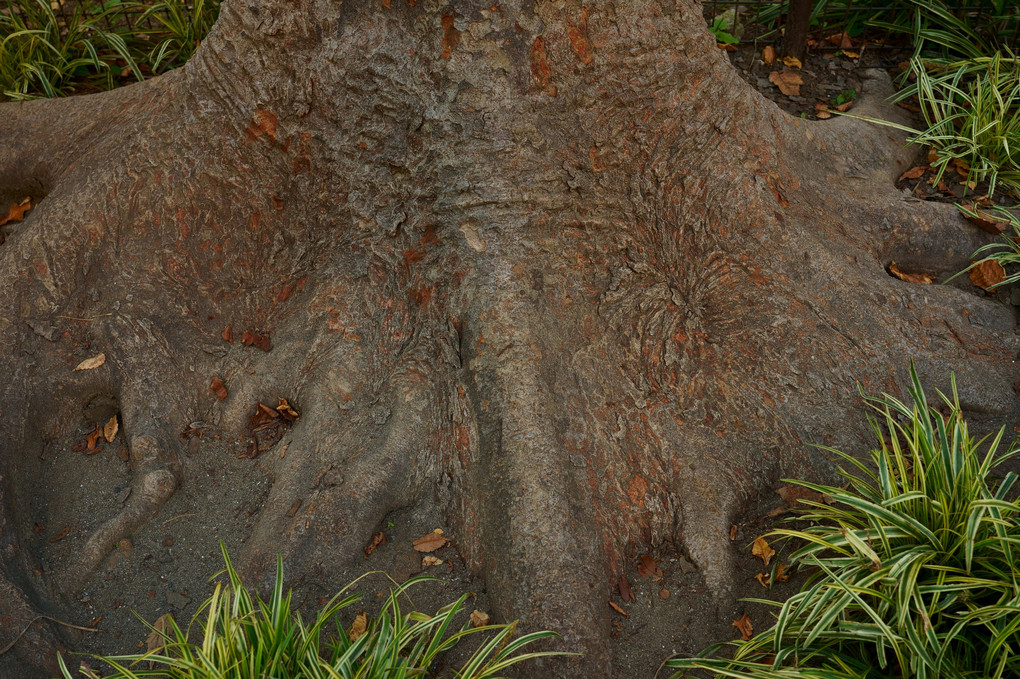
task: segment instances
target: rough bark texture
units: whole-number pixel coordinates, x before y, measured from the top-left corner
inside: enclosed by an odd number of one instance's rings
[[[289,447],[307,454],[260,457],[275,481],[242,560],[249,573],[262,573],[282,548],[292,575],[354,560],[386,511],[432,497],[443,503],[460,546],[503,618],[556,629],[583,658],[552,663],[533,676],[613,676],[608,650],[610,584],[635,552],[670,541],[686,550],[720,597],[728,590],[731,518],[783,477],[825,474],[825,464],[804,442],[860,447],[856,381],[870,391],[892,390],[911,356],[933,387],[956,370],[967,408],[991,419],[1014,415],[1015,318],[1009,309],[950,287],[909,285],[885,274],[888,260],[955,268],[978,242],[945,207],[903,202],[890,184],[904,155],[888,132],[848,119],[812,124],[791,119],[740,81],[706,31],[698,6],[686,0],[617,0],[613,3],[450,0],[228,0],[214,29],[188,66],[158,79],[101,96],[0,106],[0,186],[5,198],[31,195],[39,204],[0,247],[0,366],[0,452],[0,648],[35,614],[88,576],[114,544],[150,518],[187,472],[179,433],[197,419],[242,436],[256,401],[287,393],[303,412]],[[56,577],[39,575],[21,544],[32,526],[24,509],[35,483],[28,460],[100,394],[115,397],[132,451],[136,496],[83,547],[83,562]],[[3,660],[24,670],[45,665],[60,633],[36,624]],[[271,332],[272,352],[227,347],[219,336],[225,325]],[[103,350],[108,361],[96,370],[71,372],[78,361]],[[231,395],[221,403],[208,388],[212,375],[223,376]]]

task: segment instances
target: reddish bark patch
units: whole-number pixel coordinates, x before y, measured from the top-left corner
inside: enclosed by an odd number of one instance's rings
[[[552,72],[549,63],[545,43],[541,35],[535,39],[530,53],[531,59],[531,68],[533,77],[538,85],[549,96],[554,98],[557,94],[557,88],[552,82]]]
[[[259,107],[252,121],[246,128],[247,141],[251,141],[264,135],[268,137],[270,141],[275,142],[278,126],[278,120],[274,113],[268,109]]]
[[[453,13],[446,13],[441,18],[441,24],[443,31],[443,35],[441,43],[442,49],[442,59],[450,59],[452,51],[459,43],[461,39],[461,32],[453,26],[455,19]]]
[[[581,19],[578,25],[570,25],[568,28],[568,35],[572,48],[582,63],[586,65],[590,63],[593,59],[592,46],[587,34],[587,26],[588,12],[587,8],[582,8]]]

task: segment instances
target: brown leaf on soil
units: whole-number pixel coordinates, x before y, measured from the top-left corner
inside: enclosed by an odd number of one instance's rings
[[[113,415],[106,423],[103,428],[103,436],[108,443],[113,443],[119,428],[118,425],[117,415]]]
[[[297,421],[300,417],[299,413],[293,409],[286,399],[278,397],[278,406],[276,407],[276,411],[281,414],[282,417],[289,422],[292,421]]]
[[[906,171],[899,177],[898,181],[902,181],[906,179],[916,179],[922,177],[926,171],[930,169],[930,166],[916,166]]]
[[[610,600],[608,603],[611,608],[619,614],[626,618],[629,618],[629,615],[624,609],[614,602]]]
[[[736,627],[741,634],[741,638],[744,642],[750,640],[753,634],[753,627],[748,615],[745,613],[741,618],[737,619],[732,622],[733,626]]]
[[[355,618],[349,630],[349,634],[351,641],[355,641],[364,635],[367,631],[367,613],[362,610]]]
[[[163,648],[165,640],[164,636],[172,627],[171,622],[173,618],[171,613],[165,613],[156,619],[152,626],[153,628],[148,635],[146,639],[146,646],[147,652],[158,652]]]
[[[652,577],[654,581],[663,578],[663,573],[651,555],[647,554],[640,555],[640,563],[637,568],[639,575],[645,578]]]
[[[427,555],[422,558],[421,566],[425,568],[430,567],[441,565],[444,562],[439,558],[431,555]]]
[[[799,504],[800,500],[807,500],[821,503],[826,501],[826,496],[813,490],[804,487],[788,485],[777,488],[776,492],[781,498],[785,504],[793,507]]]
[[[28,210],[32,207],[30,198],[27,197],[18,203],[14,203],[3,216],[0,216],[0,227],[9,222],[21,221]]]
[[[294,500],[291,506],[286,513],[286,516],[291,517],[295,517],[303,502],[301,498]]]
[[[928,154],[927,156],[929,164],[935,164],[938,159],[938,155],[937,150],[933,147],[929,147]]]
[[[100,425],[96,424],[94,430],[86,436],[86,440],[87,448],[86,455],[91,455],[100,451],[96,447],[99,439],[103,434],[103,429]]]
[[[860,53],[853,51],[844,49],[842,51],[844,56],[853,59],[860,59]]]
[[[840,112],[845,112],[851,108],[854,104],[854,100],[851,100],[836,106],[835,109]]]
[[[435,551],[446,545],[450,540],[442,535],[443,531],[437,528],[432,532],[413,541],[412,546],[416,551],[426,553]]]
[[[824,38],[825,41],[842,49],[853,47],[853,42],[847,33],[844,32],[831,35]]]
[[[768,80],[777,86],[782,93],[787,96],[800,96],[800,87],[803,83],[802,77],[793,71],[788,69],[784,69],[781,71],[772,71],[769,76]]]
[[[251,420],[251,428],[255,431],[266,428],[268,424],[270,426],[280,417],[280,413],[274,409],[260,402],[256,403],[256,411]]]
[[[97,355],[82,361],[71,371],[90,370],[100,367],[105,363],[106,359],[105,353],[101,353]]]
[[[210,389],[220,401],[227,399],[228,393],[224,381],[218,376],[214,376],[211,378]]]
[[[934,283],[936,279],[933,274],[925,273],[907,273],[902,271],[897,267],[895,262],[891,262],[888,268],[889,273],[895,277],[905,282],[917,284],[930,285]]]
[[[386,544],[387,542],[384,532],[381,531],[372,536],[372,540],[368,546],[364,547],[364,553],[366,559],[380,547]]]
[[[738,51],[736,45],[721,42],[717,42],[717,47],[729,53],[734,53]]]
[[[788,581],[790,576],[786,572],[787,566],[781,562],[777,566],[775,582],[784,582]]]
[[[755,578],[763,587],[768,588],[770,582],[770,578],[769,574],[760,572],[755,575]]]
[[[776,58],[776,52],[773,46],[769,45],[763,49],[761,57],[763,62],[767,65],[772,65]]]
[[[265,352],[269,352],[273,346],[271,342],[269,333],[257,333],[252,329],[248,329],[242,334],[241,343],[248,346],[252,346]]]
[[[621,576],[618,581],[618,590],[624,603],[630,602],[635,600],[635,596],[625,576]]]
[[[491,619],[488,613],[475,609],[470,615],[470,623],[472,627],[483,627],[489,624]]]
[[[51,543],[55,543],[63,539],[70,533],[71,528],[70,526],[66,526],[61,530],[48,541]]]
[[[775,551],[768,544],[764,537],[759,536],[754,542],[752,546],[752,555],[757,556],[763,560],[765,566],[769,565],[771,558],[775,555]]]
[[[985,260],[974,266],[970,270],[969,276],[973,284],[987,291],[1000,284],[1005,280],[1005,272],[1002,266],[997,262],[993,260]]]
[[[227,325],[221,334],[221,338],[225,341],[232,344],[233,342],[232,327],[229,325]]]
[[[802,69],[802,64],[800,60],[795,57],[791,56],[786,56],[781,58],[781,62],[788,67],[798,69]]]

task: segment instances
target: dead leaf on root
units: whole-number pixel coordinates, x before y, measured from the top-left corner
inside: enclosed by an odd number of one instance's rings
[[[86,455],[91,455],[100,451],[102,449],[97,449],[97,442],[103,435],[103,427],[96,423],[94,430],[91,433],[87,435],[85,440],[87,445]]]
[[[738,526],[736,524],[732,524],[729,531],[729,540],[732,541],[736,539],[736,535],[738,530]]]
[[[471,626],[477,628],[489,625],[491,619],[488,613],[475,609],[470,615],[470,622]]]
[[[733,626],[737,628],[741,635],[741,640],[746,641],[751,640],[753,633],[753,627],[749,617],[745,612],[742,617],[737,619],[732,622]]]
[[[32,208],[31,199],[27,197],[17,203],[12,204],[6,213],[0,217],[0,227],[10,222],[20,221],[24,218],[24,214]]]
[[[223,379],[218,376],[212,376],[210,384],[210,389],[216,396],[218,400],[225,400],[228,395],[228,391],[225,386]]]
[[[278,405],[275,410],[288,422],[297,421],[300,417],[299,413],[293,409],[286,399],[278,396]]]
[[[71,528],[70,526],[66,526],[61,530],[48,541],[51,543],[55,543],[63,539],[70,533]]]
[[[630,585],[625,576],[621,576],[618,581],[618,590],[624,603],[635,601],[636,598]]]
[[[935,283],[936,278],[934,274],[926,273],[908,273],[901,271],[893,260],[889,265],[888,270],[890,274],[899,279],[906,282],[915,284],[930,285]]]
[[[651,577],[655,581],[663,579],[663,573],[652,556],[648,554],[644,554],[640,556],[640,562],[637,569],[639,574],[645,578]]]
[[[917,179],[923,176],[926,171],[930,169],[930,166],[918,166],[910,169],[905,172],[899,177],[898,181],[902,181],[908,179]]]
[[[228,324],[221,334],[221,338],[225,341],[232,344],[233,342],[232,327]]]
[[[770,546],[764,537],[759,536],[754,542],[752,546],[752,555],[757,556],[763,560],[764,565],[768,566],[772,557],[775,555],[775,552]]]
[[[970,210],[975,214],[970,214],[962,213],[966,219],[988,233],[995,235],[999,235],[1007,230],[1008,222],[996,219],[987,213],[980,210],[972,203],[967,203],[962,206]]]
[[[629,614],[620,606],[611,600],[607,602],[611,608],[619,614],[626,618],[629,618]]]
[[[349,636],[352,641],[356,641],[367,632],[367,613],[362,610],[355,618],[349,630]]]
[[[1004,269],[999,263],[993,260],[985,260],[972,267],[969,274],[972,283],[986,291],[990,290],[1004,282],[1006,277]]]
[[[777,86],[782,93],[787,96],[800,96],[800,87],[803,83],[803,79],[800,75],[789,69],[784,69],[781,71],[772,71],[769,76],[768,80]]]
[[[413,541],[412,545],[415,550],[419,552],[426,553],[436,551],[451,541],[448,538],[444,537],[442,529],[437,528],[432,532]]]
[[[101,366],[106,362],[106,357],[104,352],[90,358],[83,360],[74,368],[72,372],[75,371],[92,370]]]
[[[364,547],[364,553],[366,559],[380,547],[386,544],[387,542],[384,532],[381,531],[372,536],[372,540],[368,546]]]
[[[249,329],[244,331],[241,338],[241,343],[245,345],[257,348],[265,352],[269,352],[273,347],[269,333],[258,333],[253,329]]]
[[[103,428],[103,436],[108,443],[112,443],[114,440],[119,429],[117,417],[115,414],[106,423]]]
[[[258,431],[276,425],[275,421],[280,417],[280,413],[274,409],[258,401],[256,407],[256,411],[251,420],[251,427],[253,431]]]

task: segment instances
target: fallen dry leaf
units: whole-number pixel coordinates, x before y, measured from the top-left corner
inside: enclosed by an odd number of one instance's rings
[[[985,260],[972,267],[969,274],[972,283],[986,291],[990,290],[1004,281],[1006,276],[1003,267],[997,262],[993,260]]]
[[[105,353],[101,353],[97,355],[82,361],[73,369],[73,371],[90,370],[100,367],[105,363],[106,359]]]
[[[488,613],[475,609],[470,615],[470,622],[471,626],[477,628],[487,626],[490,622],[491,619]]]
[[[775,490],[784,503],[792,507],[797,505],[802,500],[817,502],[821,503],[826,501],[826,496],[816,491],[800,486],[785,485]]]
[[[152,626],[153,628],[148,635],[146,639],[146,646],[147,652],[158,652],[163,648],[167,631],[172,628],[171,622],[173,618],[171,613],[165,613],[156,619]]]
[[[290,517],[294,517],[297,513],[303,503],[303,499],[299,498],[299,499],[294,500],[291,506],[286,513],[286,516]]]
[[[918,166],[910,169],[905,172],[899,177],[898,181],[902,181],[906,179],[916,179],[922,177],[927,170],[930,169],[930,166]]]
[[[355,618],[349,630],[349,634],[351,641],[355,641],[364,635],[367,631],[367,613],[362,610]]]
[[[647,554],[640,555],[640,563],[637,568],[639,575],[645,578],[651,577],[655,581],[662,579],[663,573],[651,555]]]
[[[752,546],[752,555],[757,556],[763,560],[764,565],[768,566],[773,555],[775,555],[775,551],[768,544],[764,537],[759,536],[754,542]]]
[[[845,112],[851,108],[854,103],[853,99],[842,104],[835,106],[835,110],[841,112]]]
[[[788,69],[780,71],[772,71],[769,76],[768,80],[777,86],[782,93],[787,96],[800,96],[800,87],[803,83],[802,77],[793,71]]]
[[[622,599],[625,603],[633,601],[636,599],[632,589],[625,576],[621,576],[618,581],[618,589]]]
[[[791,56],[784,56],[780,61],[785,65],[791,68],[800,69],[802,68],[802,64],[800,60],[795,57]]]
[[[998,220],[988,214],[977,209],[973,203],[967,203],[962,206],[972,211],[977,216],[962,213],[966,219],[988,233],[995,235],[1000,235],[1007,229],[1008,225],[1007,221]]]
[[[237,454],[237,459],[256,459],[260,453],[256,439],[252,439],[241,452]]]
[[[368,546],[364,547],[364,553],[366,559],[380,547],[386,544],[387,542],[384,532],[380,531],[373,536],[372,540]]]
[[[426,568],[440,565],[444,562],[439,558],[431,555],[427,555],[422,558],[421,566]]]
[[[860,59],[860,53],[853,51],[844,49],[842,51],[843,55],[849,58],[854,59]]]
[[[784,582],[788,581],[790,576],[786,572],[787,566],[781,562],[779,562],[777,567],[776,574],[776,582]]]
[[[40,533],[46,531],[46,525],[42,523],[36,522],[34,524],[33,531],[36,533]]]
[[[770,580],[769,574],[760,572],[755,575],[755,578],[763,587],[768,588]]]
[[[211,378],[210,389],[216,396],[218,400],[224,400],[227,398],[228,394],[224,381],[218,376],[214,376]]]
[[[0,216],[0,227],[9,222],[21,221],[27,211],[31,209],[31,199],[27,197],[18,203],[13,203],[4,216]]]
[[[763,62],[767,65],[772,65],[776,58],[776,52],[773,46],[769,45],[763,49],[761,57]]]
[[[895,277],[905,282],[917,284],[930,285],[934,283],[936,279],[933,274],[925,273],[908,273],[902,272],[893,260],[888,267],[889,273]]]
[[[91,455],[100,451],[102,449],[97,449],[97,443],[99,438],[103,436],[103,429],[100,425],[96,424],[94,430],[86,436],[86,440],[87,448],[86,455]]]
[[[729,540],[731,541],[735,540],[738,529],[738,527],[736,524],[732,524],[729,531]]]
[[[750,640],[753,634],[753,626],[746,612],[741,618],[737,619],[732,622],[733,626],[736,627],[741,634],[741,638],[744,642]]]
[[[256,403],[256,411],[251,420],[251,427],[253,431],[268,428],[268,426],[275,426],[275,422],[280,416],[279,412],[260,402]]]
[[[221,338],[225,341],[229,343],[233,343],[232,327],[228,324],[221,334]]]
[[[295,421],[301,418],[300,417],[299,413],[293,409],[286,399],[278,397],[278,405],[275,410],[280,413],[287,421]]]
[[[431,532],[413,541],[412,546],[416,551],[426,553],[435,551],[446,545],[450,540],[443,536],[443,530],[438,528]]]
[[[626,618],[629,618],[629,615],[624,609],[614,602],[610,600],[608,603],[611,608],[619,614]]]
[[[70,526],[66,526],[61,530],[48,541],[51,543],[55,543],[63,539],[69,534],[71,529]]]
[[[847,33],[844,32],[831,35],[824,38],[825,41],[842,49],[853,47],[853,42]]]
[[[114,440],[119,429],[118,424],[117,416],[113,415],[103,427],[103,436],[108,443],[112,443]]]

